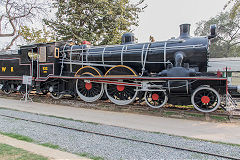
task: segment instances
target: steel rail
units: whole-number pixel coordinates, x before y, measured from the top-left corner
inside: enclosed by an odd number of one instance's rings
[[[170,148],[183,151],[187,151],[189,152],[202,154],[212,156],[229,159],[236,160],[240,160],[240,158],[233,157],[222,155],[217,154],[213,153],[200,151],[191,149],[178,147],[164,144],[157,143],[141,140],[134,139],[130,138],[113,135],[96,132],[79,129],[65,126],[61,126],[54,124],[37,121],[28,119],[11,116],[0,114],[0,116],[14,119],[21,120],[29,122],[41,124],[50,126],[55,127],[72,130],[72,131],[76,131],[86,133],[98,135],[108,137],[114,138],[131,141],[141,143],[154,145],[163,147]]]

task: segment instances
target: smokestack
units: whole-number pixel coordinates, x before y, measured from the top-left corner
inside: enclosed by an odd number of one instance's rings
[[[180,37],[178,38],[186,38],[190,37],[190,24],[181,24],[180,27]]]

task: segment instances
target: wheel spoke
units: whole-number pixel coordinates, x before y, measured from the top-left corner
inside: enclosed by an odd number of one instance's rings
[[[202,112],[211,112],[217,109],[220,104],[220,97],[217,91],[212,88],[208,87],[201,87],[197,89],[196,89],[193,94],[191,98],[192,103],[194,107],[198,110]]]
[[[116,85],[110,84],[105,84],[105,88],[106,94],[111,101],[116,104],[121,105],[126,105],[134,101],[137,95],[137,91],[135,91],[133,90],[137,88],[133,86],[126,86],[120,87]]]
[[[90,82],[90,87],[87,88],[86,84],[87,82],[86,83],[82,80],[77,80],[76,83],[76,90],[79,97],[84,101],[89,102],[93,102],[101,98],[101,97],[103,93],[103,85],[99,83]]]
[[[165,105],[167,101],[167,97],[165,92],[163,91],[147,91],[145,94],[145,100],[148,105],[153,108],[159,108]],[[153,97],[154,94],[157,94],[158,95],[157,99],[154,100]]]

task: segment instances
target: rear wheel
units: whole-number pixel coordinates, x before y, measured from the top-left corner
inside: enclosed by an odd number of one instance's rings
[[[207,87],[203,86],[205,87],[200,87],[195,90],[191,97],[191,101],[195,109],[196,109],[202,112],[212,112],[216,110],[220,105],[221,101],[219,93],[214,89],[209,87]]]
[[[145,94],[145,100],[148,106],[152,107],[153,108],[159,108],[164,106],[167,102],[168,98],[165,91],[147,91]]]
[[[5,84],[3,89],[1,90],[5,93],[4,94],[8,95],[12,93],[13,90],[12,90],[10,85],[9,84]]]

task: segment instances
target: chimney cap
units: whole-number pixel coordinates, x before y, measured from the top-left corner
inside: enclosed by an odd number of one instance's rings
[[[185,23],[186,24],[181,24],[180,27],[180,37],[178,38],[189,38],[190,36],[190,28],[191,24]]]

